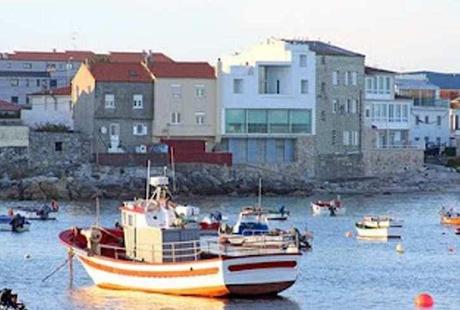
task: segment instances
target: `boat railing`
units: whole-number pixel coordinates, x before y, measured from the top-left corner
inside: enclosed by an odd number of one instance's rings
[[[286,253],[293,250],[297,252],[297,248],[288,247],[291,245],[295,245],[294,238],[287,240],[285,238],[281,238],[278,240],[269,240],[263,235],[256,241],[250,241],[246,242],[242,245],[238,245],[238,246],[227,243],[219,242],[219,240],[202,240],[201,246],[203,252],[215,255],[224,256],[249,256],[273,254],[277,254]]]

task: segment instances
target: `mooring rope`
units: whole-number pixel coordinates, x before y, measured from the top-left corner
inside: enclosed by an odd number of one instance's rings
[[[60,265],[56,268],[49,274],[40,281],[45,282],[47,280],[61,269],[71,260],[73,259],[73,255],[72,251],[69,251],[69,254],[67,259]]]

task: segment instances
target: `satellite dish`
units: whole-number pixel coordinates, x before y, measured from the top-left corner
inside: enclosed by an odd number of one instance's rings
[[[107,132],[107,128],[103,126],[100,128],[100,132],[103,134],[106,134]]]

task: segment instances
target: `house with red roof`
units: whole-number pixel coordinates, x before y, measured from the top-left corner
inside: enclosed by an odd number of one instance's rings
[[[0,100],[0,124],[3,125],[12,125],[12,124],[16,125],[21,123],[21,106],[17,104],[2,100]]]
[[[24,124],[32,128],[38,128],[44,125],[58,125],[67,127],[70,131],[74,129],[73,112],[71,98],[71,87],[70,85],[62,87],[44,90],[36,93],[29,94],[29,105],[23,109],[21,118],[22,118]]]
[[[216,77],[214,68],[205,62],[155,62],[148,66],[154,78],[155,100],[154,104],[153,137],[155,141],[168,139],[181,140],[185,140],[196,139],[209,142],[208,145],[210,149],[213,145],[214,140],[217,135],[217,118]]]
[[[74,113],[75,130],[82,132],[92,138],[93,153],[126,153],[145,152],[147,146],[152,140],[152,127],[154,111],[153,103],[154,87],[152,74],[145,65],[139,62],[135,63],[117,62],[108,62],[89,65],[83,64],[78,71],[72,81],[72,93],[71,97]]]

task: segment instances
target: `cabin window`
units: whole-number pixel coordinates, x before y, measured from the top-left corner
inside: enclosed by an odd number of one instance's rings
[[[133,216],[132,215],[128,215],[128,226],[133,226]]]

